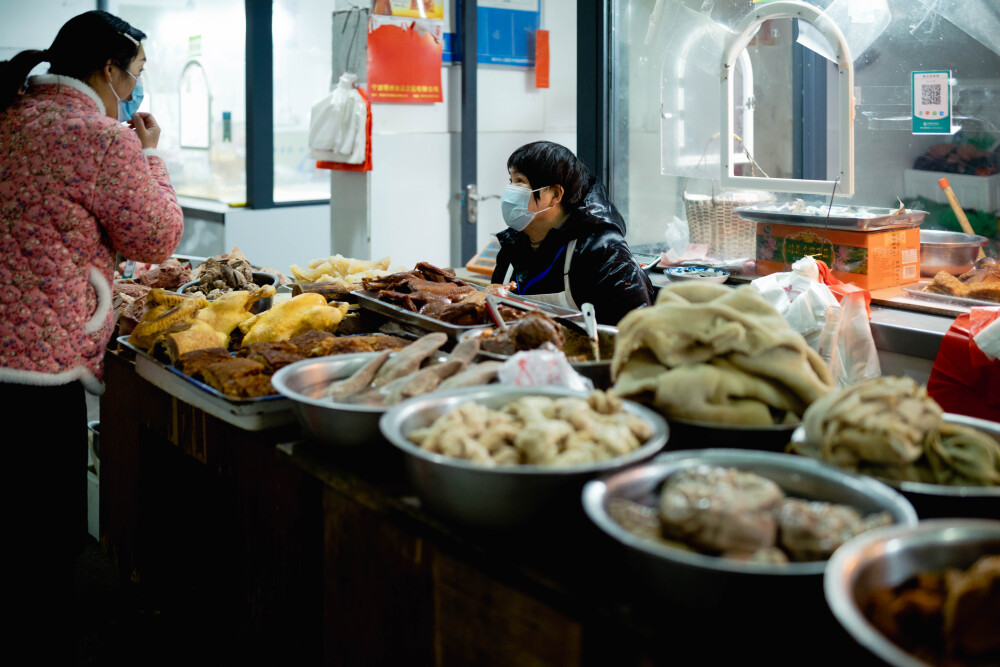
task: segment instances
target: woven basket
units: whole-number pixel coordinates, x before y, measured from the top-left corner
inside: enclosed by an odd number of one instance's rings
[[[738,207],[764,203],[775,200],[770,193],[755,191],[739,191],[719,193],[714,195],[700,194],[692,194],[685,191],[683,195],[690,234],[690,243],[705,244],[709,246],[708,256],[721,259],[754,258],[756,253],[756,223],[742,220],[734,210]]]

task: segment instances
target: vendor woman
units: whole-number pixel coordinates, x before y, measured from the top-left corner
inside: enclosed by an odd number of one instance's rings
[[[593,304],[599,323],[615,325],[628,311],[651,304],[653,295],[651,282],[633,256],[624,238],[626,227],[621,215],[609,200],[605,189],[569,149],[553,142],[540,141],[521,146],[507,160],[510,182],[501,200],[502,215],[508,228],[497,234],[501,246],[492,280],[495,284],[516,281],[516,293],[577,310],[583,302]]]

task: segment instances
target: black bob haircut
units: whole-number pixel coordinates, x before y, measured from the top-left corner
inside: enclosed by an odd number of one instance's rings
[[[67,76],[84,81],[104,67],[109,60],[126,70],[138,54],[139,43],[146,38],[146,34],[122,19],[104,11],[94,10],[75,16],[63,25],[52,44],[46,51],[31,50],[18,53],[10,61],[0,62],[0,109],[4,109],[13,102],[24,85],[29,72],[44,60],[50,63],[49,73]]]
[[[595,179],[584,164],[574,153],[564,146],[550,141],[537,141],[522,146],[513,152],[507,162],[508,171],[512,168],[524,175],[533,189],[560,184],[564,191],[562,202],[565,209],[577,208],[594,183]],[[532,194],[537,199],[540,193],[536,192]]]

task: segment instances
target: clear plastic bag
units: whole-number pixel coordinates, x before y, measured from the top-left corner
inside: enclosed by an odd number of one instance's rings
[[[802,335],[810,346],[829,364],[832,376],[839,386],[846,386],[881,375],[880,364],[871,331],[867,308],[862,292],[849,293],[839,302],[828,286],[820,282],[818,266],[813,257],[805,257],[794,263],[792,272],[771,274],[755,280],[751,283],[785,318],[793,329]]]
[[[592,381],[576,372],[561,351],[538,349],[519,352],[510,357],[499,370],[498,379],[500,384],[525,387],[557,387],[582,392],[591,392],[594,388]]]
[[[864,297],[862,293],[853,293],[844,297],[840,304],[841,311],[834,336],[833,353],[830,362],[831,372],[839,387],[849,386],[881,375],[880,363],[872,334]]]

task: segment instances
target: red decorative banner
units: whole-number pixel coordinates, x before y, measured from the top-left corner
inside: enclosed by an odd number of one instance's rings
[[[367,83],[371,102],[435,103],[443,101],[441,83],[442,45],[431,33],[417,29],[411,23],[407,28],[391,24],[383,24],[369,31],[367,47]]]

